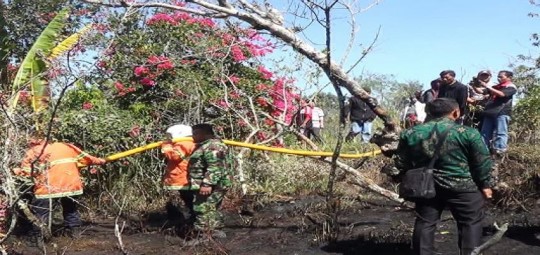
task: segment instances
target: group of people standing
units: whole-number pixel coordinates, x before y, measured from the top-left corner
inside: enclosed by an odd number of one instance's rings
[[[321,108],[316,106],[314,100],[301,100],[301,108],[298,114],[297,123],[301,133],[308,138],[320,143],[324,142],[321,135],[321,131],[324,127],[325,122],[323,117],[325,116],[324,112]]]
[[[354,96],[347,99],[344,104],[345,108],[344,111],[346,115],[345,118],[350,121],[350,131],[346,137],[346,141],[349,142],[354,139],[357,135],[361,135],[361,139],[363,143],[368,143],[371,137],[372,123],[375,119],[376,115],[360,97]],[[323,142],[323,140],[320,132],[324,127],[324,111],[315,105],[315,103],[312,99],[311,101],[303,101],[298,116],[299,117],[297,123],[300,128],[300,132],[308,138],[318,142]],[[371,89],[367,87],[363,89],[369,93],[370,95]]]
[[[184,232],[195,238],[191,240],[197,242],[211,238],[223,237],[225,233],[218,229],[224,226],[219,209],[222,201],[233,180],[233,160],[228,148],[220,139],[215,136],[212,125],[208,124],[198,124],[193,126],[181,125],[175,125],[167,129],[167,139],[161,146],[161,152],[168,161],[162,182],[165,190],[178,191],[188,212],[186,217],[169,201],[167,205],[167,215],[169,220],[185,227]],[[72,237],[78,237],[81,231],[82,222],[77,207],[77,200],[83,193],[83,185],[79,169],[81,165],[101,165],[108,162],[104,159],[92,156],[86,153],[74,145],[60,142],[49,143],[41,136],[35,134],[29,142],[29,148],[22,163],[20,168],[13,169],[15,174],[33,179],[33,198],[31,202],[31,209],[40,221],[37,225],[47,225],[50,219],[52,203],[59,201],[62,207],[64,222],[64,233]],[[31,244],[38,245],[44,240],[41,229],[36,226],[30,232]],[[184,141],[174,141],[174,139],[192,137]]]
[[[435,196],[431,198],[414,199],[416,216],[412,245],[414,254],[423,255],[435,254],[434,239],[437,224],[444,209],[448,207],[457,223],[459,252],[463,255],[468,255],[481,245],[485,214],[484,201],[492,197],[492,189],[495,185],[492,172],[495,156],[507,152],[508,128],[512,106],[512,100],[517,91],[516,86],[512,83],[513,73],[509,71],[500,71],[497,76],[498,84],[494,85],[490,84],[491,72],[482,71],[466,86],[455,79],[455,71],[447,70],[440,73],[440,78],[431,82],[431,89],[415,95],[416,103],[425,105],[425,119],[414,118],[414,123],[401,133],[398,147],[394,157],[395,166],[399,171],[392,173],[399,179],[409,170],[434,164],[432,172],[435,189]]]
[[[456,75],[454,71],[450,70],[445,70],[440,73],[440,77],[431,82],[431,88],[422,93],[418,92],[415,93],[403,114],[402,119],[405,128],[411,127],[425,121],[426,114],[424,108],[426,103],[430,102],[437,98],[447,98],[454,99],[458,104],[460,111],[460,115],[455,122],[476,128],[481,132],[483,140],[493,153],[498,154],[503,154],[508,149],[509,125],[514,95],[518,92],[517,87],[512,83],[513,76],[513,72],[504,70],[499,72],[497,76],[498,83],[494,85],[491,81],[492,76],[490,71],[486,70],[481,71],[466,85],[456,80]]]

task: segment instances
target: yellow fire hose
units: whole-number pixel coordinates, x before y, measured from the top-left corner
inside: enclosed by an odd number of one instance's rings
[[[249,148],[251,149],[267,151],[279,153],[295,155],[304,156],[312,156],[331,157],[333,154],[333,152],[325,152],[311,151],[295,150],[282,148],[278,148],[260,145],[253,144],[234,141],[228,140],[222,140],[226,145]],[[105,159],[108,161],[112,161],[149,150],[161,146],[165,141],[160,141],[126,151],[114,154],[106,157]],[[381,153],[380,149],[375,151],[358,154],[340,154],[339,157],[342,158],[360,158],[365,157],[374,156]],[[187,141],[192,141],[192,138],[187,137],[185,138],[181,138],[173,139],[174,142]]]

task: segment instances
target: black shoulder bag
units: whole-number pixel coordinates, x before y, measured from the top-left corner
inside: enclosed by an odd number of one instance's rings
[[[399,186],[399,196],[404,199],[410,201],[415,201],[421,199],[429,199],[435,197],[436,194],[433,173],[434,171],[434,165],[438,158],[440,154],[440,150],[446,139],[447,135],[453,126],[445,131],[440,138],[440,139],[436,146],[434,155],[427,167],[418,168],[412,169],[406,171]]]

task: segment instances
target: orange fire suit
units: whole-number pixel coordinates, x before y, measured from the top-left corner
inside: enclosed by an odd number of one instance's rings
[[[21,165],[21,169],[15,171],[18,175],[35,177],[34,194],[37,199],[65,197],[79,195],[83,193],[83,185],[77,164],[80,163],[86,165],[105,163],[103,159],[98,158],[91,156],[72,144],[62,143],[59,142],[46,145],[43,153],[35,163],[33,173],[31,168],[31,164],[40,154],[45,144],[44,142],[34,143],[27,152]]]
[[[195,144],[191,141],[181,141],[183,142],[165,143],[161,146],[161,151],[167,159],[167,165],[165,173],[163,177],[163,183],[164,189],[169,190],[191,190],[192,188],[189,182],[188,171],[188,165],[189,157],[195,148]]]

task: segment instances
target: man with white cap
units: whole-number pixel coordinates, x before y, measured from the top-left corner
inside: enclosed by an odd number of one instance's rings
[[[193,210],[194,190],[198,188],[192,187],[189,181],[188,165],[189,157],[193,151],[195,146],[194,141],[184,141],[174,142],[173,140],[178,138],[191,137],[192,135],[192,130],[190,126],[184,125],[173,125],[166,130],[167,136],[167,141],[164,142],[161,147],[161,151],[167,159],[167,165],[165,173],[163,177],[163,186],[165,190],[177,190],[180,192],[180,196],[189,211],[188,221],[185,222],[185,218],[175,205],[173,205],[172,201],[168,201],[166,206],[168,218],[171,222],[175,222],[184,220],[185,225],[192,225],[195,216]]]

